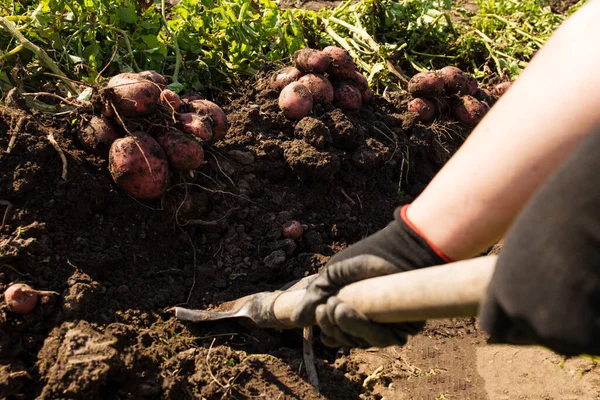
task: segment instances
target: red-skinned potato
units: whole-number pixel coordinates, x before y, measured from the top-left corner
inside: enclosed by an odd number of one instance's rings
[[[165,77],[157,72],[152,70],[146,70],[148,71],[143,71],[138,74],[138,75],[155,83],[163,87],[167,86],[167,81]]]
[[[85,117],[83,119],[77,133],[79,141],[84,150],[89,153],[101,156],[106,157],[113,142],[121,136],[118,131],[110,120],[104,116],[100,116],[92,115],[89,119]]]
[[[209,116],[205,115],[201,115],[194,113],[182,113],[177,116],[178,120],[181,124],[182,131],[188,134],[198,137],[206,142],[210,141],[213,137],[212,120]]]
[[[362,95],[367,89],[369,89],[367,78],[361,73],[357,71],[355,71],[355,72],[350,79],[359,90]]]
[[[297,81],[291,83],[282,90],[278,100],[278,104],[284,115],[288,118],[295,120],[301,119],[308,115],[312,109],[313,105],[313,96],[306,86]]]
[[[187,135],[176,129],[171,129],[157,138],[157,141],[165,152],[169,165],[174,168],[180,170],[193,170],[204,164],[204,151],[200,142],[190,135]]]
[[[409,80],[408,87],[408,91],[415,97],[437,97],[444,93],[444,80],[441,75],[435,72],[420,72],[415,75]]]
[[[211,126],[213,135],[210,141],[217,141],[225,137],[228,129],[228,121],[223,109],[216,104],[208,100],[195,100],[190,102],[191,107],[197,114],[211,117]]]
[[[277,71],[272,75],[271,80],[271,88],[277,91],[280,91],[286,86],[292,82],[299,80],[303,74],[298,68],[294,67],[286,67]]]
[[[408,105],[408,111],[417,114],[417,119],[423,122],[427,122],[433,119],[434,115],[435,117],[436,109],[435,104],[431,101],[427,99],[419,98],[414,98]]]
[[[357,113],[362,105],[362,96],[359,90],[354,85],[349,82],[337,82],[334,86],[334,100],[333,104],[344,111],[349,114]]]
[[[111,147],[109,154],[109,170],[114,181],[124,190],[132,196],[141,200],[155,199],[161,197],[169,183],[169,170],[166,155],[164,151],[154,138],[144,132],[135,132],[131,135],[116,140]]]
[[[180,108],[181,101],[180,97],[174,92],[168,89],[163,89],[160,95],[160,100],[165,104],[171,107],[173,107],[171,108],[176,111]]]
[[[367,104],[371,103],[374,95],[373,91],[369,88],[366,91],[361,94],[363,104]]]
[[[479,88],[474,96],[474,97],[480,101],[484,101],[489,104],[493,102],[493,98],[491,93],[488,89],[482,88],[480,90]]]
[[[458,68],[453,66],[446,66],[438,71],[444,82],[445,89],[448,94],[459,93],[467,94],[469,88],[469,82],[468,75]]]
[[[473,96],[466,95],[456,99],[452,105],[453,114],[458,121],[468,126],[473,127],[477,125],[485,115],[487,111],[486,107]]]
[[[31,312],[37,304],[38,296],[51,295],[58,295],[58,293],[51,291],[42,291],[33,289],[28,284],[18,283],[10,286],[4,293],[5,301],[10,311],[19,314],[25,314]]]
[[[347,51],[335,46],[329,46],[321,50],[330,57],[331,61],[327,72],[336,79],[352,79],[356,70],[356,65]]]
[[[473,76],[469,75],[467,75],[467,85],[466,94],[473,96],[475,96],[478,91],[478,85],[477,81]]]
[[[303,48],[295,52],[293,56],[294,66],[301,71],[305,73],[309,73],[322,74],[326,72],[330,65],[331,60],[327,54],[322,51],[308,48]]]
[[[127,117],[145,116],[154,111],[156,105],[159,101],[161,90],[157,84],[134,73],[121,73],[111,78],[107,85],[107,92],[110,99],[121,114]]]
[[[302,235],[304,230],[302,225],[299,221],[295,220],[291,220],[283,224],[282,229],[282,233],[285,238],[290,238],[294,240],[299,239]]]
[[[503,82],[494,86],[493,91],[494,95],[498,97],[500,97],[506,93],[512,85],[512,82]]]
[[[322,75],[314,74],[308,74],[301,77],[298,82],[304,85],[310,91],[313,96],[313,104],[331,104],[333,100],[334,96],[334,92],[333,87],[330,81]]]

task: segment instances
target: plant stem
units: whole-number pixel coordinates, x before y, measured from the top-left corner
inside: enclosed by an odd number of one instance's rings
[[[173,33],[167,22],[165,14],[165,0],[161,0],[161,20],[171,38],[172,38],[176,56],[176,60],[173,74],[172,78],[173,82],[178,82],[178,76],[182,58],[180,53],[180,49],[178,45],[177,37]]]
[[[1,62],[10,57],[16,54],[25,48],[23,44],[17,45],[14,49],[2,56],[0,56],[0,62]]]
[[[100,25],[110,30],[112,30],[122,35],[128,52],[136,70],[136,72],[140,72],[140,68],[137,63],[134,56],[130,41],[129,40],[128,33],[123,30],[101,22],[99,22]]]
[[[23,35],[18,29],[14,23],[1,16],[0,19],[0,25],[6,30],[25,48],[33,53],[51,70],[58,75],[66,77],[66,76],[57,65],[43,49],[34,44],[26,38]],[[71,93],[77,95],[79,90],[70,82],[65,82],[65,84]]]

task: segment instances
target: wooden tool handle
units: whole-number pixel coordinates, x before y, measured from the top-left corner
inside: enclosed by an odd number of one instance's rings
[[[356,282],[341,289],[337,296],[341,300],[361,312],[374,321],[386,323],[427,320],[428,319],[476,316],[480,303],[483,299],[495,267],[497,256],[487,256],[461,261],[446,265],[430,267]],[[303,298],[305,289],[281,293],[273,305],[276,319],[284,325],[292,327],[290,316],[295,307]]]

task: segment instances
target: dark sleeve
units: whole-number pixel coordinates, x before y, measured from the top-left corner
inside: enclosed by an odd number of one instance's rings
[[[516,220],[506,237],[504,246],[499,255],[497,266],[480,312],[480,323],[483,329],[488,332],[492,343],[540,344],[565,355],[600,354],[600,125],[563,164],[537,192]]]

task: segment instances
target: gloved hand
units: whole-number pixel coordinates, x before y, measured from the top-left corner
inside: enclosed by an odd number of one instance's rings
[[[484,302],[480,310],[480,326],[490,334],[489,343],[528,344],[540,344],[564,355],[592,354],[600,356],[600,187],[597,176],[600,166],[600,126],[538,191],[516,220],[506,237]]]
[[[309,286],[303,299],[296,307],[291,317],[296,326],[308,326],[316,323],[320,326],[322,343],[330,347],[367,347],[372,346],[383,347],[395,344],[405,344],[408,335],[415,334],[424,326],[424,322],[417,322],[397,324],[379,324],[373,322],[346,304],[340,302],[335,295],[344,286],[361,280],[429,266],[444,264],[451,261],[426,240],[410,222],[406,216],[407,206],[395,211],[393,221],[385,228],[348,247],[334,256]]]

